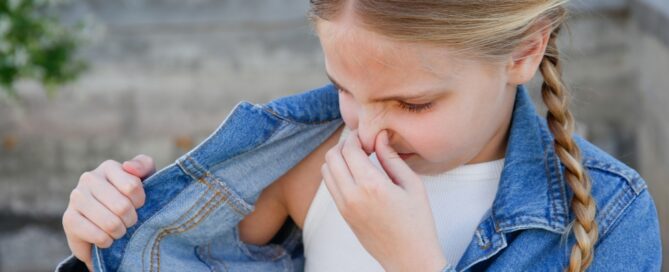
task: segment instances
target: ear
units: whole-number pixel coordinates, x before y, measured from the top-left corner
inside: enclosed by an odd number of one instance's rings
[[[542,30],[530,35],[527,40],[520,44],[513,52],[507,66],[507,74],[508,82],[515,85],[527,83],[533,78],[543,58],[550,35],[551,28],[545,27]]]

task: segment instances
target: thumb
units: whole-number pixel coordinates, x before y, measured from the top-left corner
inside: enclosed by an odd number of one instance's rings
[[[386,172],[393,182],[407,189],[411,189],[422,184],[419,177],[404,161],[392,147],[391,148],[388,142],[388,134],[386,130],[384,130],[377,135],[375,147],[376,154],[379,161]]]
[[[141,154],[130,160],[123,162],[122,167],[125,171],[135,176],[139,177],[143,179],[149,176],[155,172],[155,164],[153,159],[149,156]]]

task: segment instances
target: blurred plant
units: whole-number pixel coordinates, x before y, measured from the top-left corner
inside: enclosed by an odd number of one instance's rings
[[[11,96],[16,97],[14,86],[16,81],[20,79],[32,79],[41,82],[49,96],[52,97],[57,87],[72,81],[86,68],[86,64],[81,60],[77,59],[75,54],[80,40],[75,33],[74,28],[62,25],[54,15],[49,13],[54,7],[54,1],[42,0],[0,0],[0,88]]]

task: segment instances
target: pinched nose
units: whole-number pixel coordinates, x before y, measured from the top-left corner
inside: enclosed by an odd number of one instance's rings
[[[374,152],[375,148],[374,143],[375,143],[375,139],[378,134],[379,133],[373,133],[368,131],[360,130],[355,130],[358,132],[353,134],[353,135],[357,135],[361,144],[361,146],[364,152],[368,155],[369,155]]]

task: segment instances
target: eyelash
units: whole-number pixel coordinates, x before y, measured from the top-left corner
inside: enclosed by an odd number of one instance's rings
[[[431,103],[419,104],[413,104],[402,102],[400,102],[400,107],[406,110],[411,112],[418,113],[428,110],[432,107],[433,104]]]
[[[415,113],[419,113],[430,109],[433,105],[433,103],[415,104],[408,103],[399,101],[399,107],[407,111]],[[338,91],[342,93],[346,93],[347,92],[343,90],[338,88]]]

